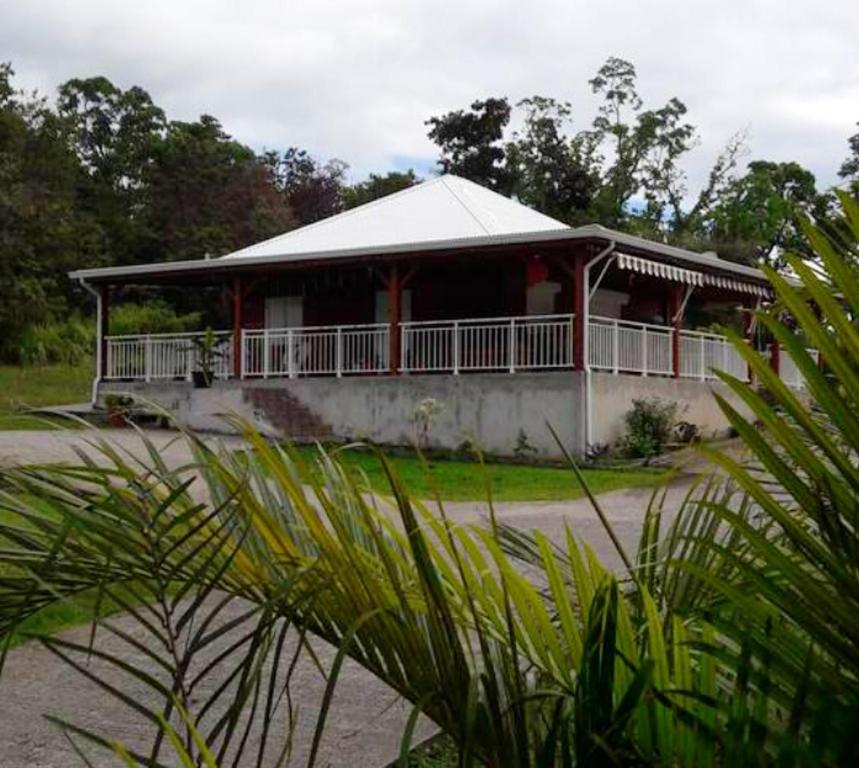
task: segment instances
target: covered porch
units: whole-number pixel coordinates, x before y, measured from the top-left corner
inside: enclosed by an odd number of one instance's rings
[[[596,241],[562,249],[520,246],[493,254],[459,254],[444,260],[405,259],[395,263],[249,272],[229,276],[220,283],[231,311],[231,327],[217,329],[213,373],[217,379],[251,379],[438,374],[463,375],[475,372],[515,373],[565,369],[602,371],[618,375],[657,376],[709,381],[719,369],[745,380],[748,372],[741,355],[714,326],[719,322],[745,334],[749,343],[761,346],[752,321],[752,310],[769,295],[763,282],[675,266]],[[109,308],[121,287],[104,285],[99,288],[101,327],[100,381],[190,381],[199,364],[202,333],[111,336]],[[772,354],[772,363],[790,384],[800,385],[796,370],[785,356]]]

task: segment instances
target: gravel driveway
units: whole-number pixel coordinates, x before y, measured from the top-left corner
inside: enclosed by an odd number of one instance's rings
[[[38,645],[32,643],[11,652],[0,685],[0,764],[6,768],[64,768],[80,764],[60,730],[41,716],[48,712],[122,739],[130,744],[145,743],[151,728],[85,678]],[[328,719],[318,766],[384,766],[397,758],[399,741],[410,708],[392,691],[354,663],[345,664]],[[606,563],[618,567],[619,560],[587,500],[558,502],[506,502],[495,505],[499,520],[524,529],[540,529],[556,541],[561,540],[565,523],[591,544]],[[74,458],[74,448],[87,438],[81,432],[0,432],[0,464],[64,461]],[[292,688],[299,710],[290,765],[304,765],[312,740],[314,723],[326,682],[314,664],[306,657],[297,666]],[[628,489],[599,496],[599,500],[625,546],[634,551],[650,489]],[[175,433],[157,430],[149,434],[170,462],[181,464],[189,458],[185,445],[174,441]],[[463,522],[479,522],[486,517],[485,503],[448,503],[445,508],[452,519]],[[127,450],[140,450],[140,439],[130,430],[115,430],[109,435]],[[670,488],[668,508],[675,509],[688,487],[688,480],[680,479]],[[313,645],[324,666],[330,665],[334,650],[318,641]],[[140,629],[127,617],[117,616],[113,621],[119,628],[132,633]],[[81,628],[63,633],[62,637],[85,643],[88,630]],[[103,631],[97,640],[107,648],[118,641]],[[431,734],[431,727],[425,722],[417,738]],[[131,655],[129,659],[145,666],[147,659]],[[94,765],[116,764],[95,759]]]

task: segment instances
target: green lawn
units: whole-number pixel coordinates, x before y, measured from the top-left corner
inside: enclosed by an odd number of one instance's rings
[[[0,430],[45,429],[50,427],[50,421],[19,412],[27,408],[84,402],[89,399],[93,370],[92,362],[76,366],[62,365],[40,366],[0,366]]]
[[[14,647],[24,641],[26,634],[53,634],[63,629],[73,627],[91,621],[96,605],[96,592],[92,590],[54,604],[38,612],[25,620],[11,639],[11,646]],[[21,528],[31,527],[18,515],[0,508],[0,521]],[[112,601],[103,599],[101,609],[103,615],[114,613],[119,609]],[[11,573],[12,569],[0,563],[0,576],[5,572]],[[7,638],[0,635],[0,648]],[[8,542],[4,542],[4,546],[15,546]]]
[[[390,460],[399,476],[411,493],[420,498],[432,498],[434,482],[442,499],[453,501],[478,501],[486,498],[486,480],[488,475],[494,501],[532,501],[576,499],[585,492],[570,469],[497,463],[489,463],[482,467],[475,461],[433,459],[430,463],[429,477],[418,457],[410,456],[391,456]],[[584,469],[583,473],[591,491],[596,494],[627,487],[655,485],[665,477],[665,471],[646,468],[616,469]],[[366,450],[349,449],[336,452],[345,465],[365,473],[373,489],[382,493],[389,493],[389,485],[382,466],[374,454]],[[297,449],[307,460],[317,455],[315,446],[302,446]]]

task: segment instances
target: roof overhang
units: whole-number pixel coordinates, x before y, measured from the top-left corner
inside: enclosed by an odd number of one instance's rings
[[[383,262],[403,257],[424,258],[487,251],[508,246],[562,245],[589,241],[609,243],[634,255],[643,255],[683,267],[699,268],[712,273],[743,277],[763,284],[767,283],[766,276],[756,268],[723,260],[712,254],[695,252],[608,229],[598,225],[587,225],[582,227],[393,245],[364,249],[352,249],[285,255],[246,256],[241,258],[193,260],[77,270],[69,273],[70,278],[90,283],[137,284],[170,282],[172,278],[223,279],[229,276],[258,271],[275,266],[281,269],[312,268],[324,266]]]

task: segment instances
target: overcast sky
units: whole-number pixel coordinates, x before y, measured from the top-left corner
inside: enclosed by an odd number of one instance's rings
[[[53,95],[57,84],[69,78],[103,74],[122,87],[140,84],[173,119],[194,119],[204,111],[219,117],[228,133],[258,149],[301,145],[320,158],[338,157],[350,163],[355,180],[371,172],[411,166],[425,175],[436,157],[423,125],[426,118],[491,95],[506,95],[514,101],[536,93],[572,101],[577,127],[584,127],[593,117],[595,103],[586,82],[609,55],[634,61],[646,106],[658,106],[675,95],[688,105],[690,119],[699,129],[700,143],[685,161],[692,190],[702,183],[716,154],[733,132],[748,127],[752,159],[797,160],[815,172],[823,185],[832,184],[859,118],[859,16],[855,0],[615,0],[608,2],[517,0],[235,0],[143,0],[137,3],[114,0],[0,0],[0,60],[12,60],[19,85]]]

